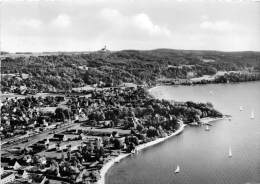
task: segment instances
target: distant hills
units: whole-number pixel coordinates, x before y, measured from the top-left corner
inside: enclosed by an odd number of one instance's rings
[[[235,71],[242,70],[259,71],[260,67],[260,52],[247,51],[241,52],[202,51],[196,50],[184,50],[162,49],[154,50],[132,50],[112,51],[80,52],[30,53],[7,54],[1,55],[2,60],[1,73],[24,73],[29,74],[30,78],[25,81],[27,86],[35,86],[44,90],[51,89],[69,89],[82,86],[86,84],[93,84],[101,82],[116,85],[125,82],[133,82],[139,84],[155,84],[157,80],[162,78],[183,79],[191,77],[199,77],[205,75],[212,75],[219,71]],[[2,79],[7,82],[7,77]],[[5,81],[3,85],[8,87]]]

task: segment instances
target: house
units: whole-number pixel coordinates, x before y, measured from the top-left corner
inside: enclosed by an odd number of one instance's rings
[[[1,177],[0,184],[4,184],[13,182],[15,180],[15,176],[13,172],[3,172],[1,175]]]
[[[58,101],[64,101],[65,99],[65,97],[63,96],[57,96],[54,98]]]
[[[67,141],[67,136],[63,134],[54,134],[53,139],[54,139],[58,141]]]
[[[1,166],[0,168],[0,175],[2,175],[4,171],[4,170]]]
[[[22,175],[22,178],[25,179],[29,178],[27,177],[29,176],[27,171],[25,169]]]
[[[112,121],[110,120],[106,120],[104,121],[99,121],[99,123],[97,123],[103,127],[111,127]]]
[[[20,94],[25,94],[27,89],[27,87],[25,86],[20,86],[19,88]]]
[[[12,183],[19,184],[29,183],[38,184],[44,184],[48,182],[48,181],[47,177],[41,174],[29,173],[25,171],[24,171],[21,177],[20,178],[16,178],[15,182]]]
[[[45,158],[44,156],[40,158],[39,161],[42,165],[46,165],[47,161],[46,156]]]
[[[137,85],[133,83],[123,83],[123,84],[119,86],[122,87],[123,87],[131,89],[137,89]]]
[[[47,149],[48,150],[52,149],[56,147],[56,143],[54,142],[50,142],[50,139],[46,138],[48,139],[43,139],[43,140],[36,142],[38,143],[34,144],[40,148],[44,148],[43,147]]]
[[[191,71],[189,73],[188,71],[186,76],[187,78],[191,78],[195,77],[195,72]]]
[[[125,142],[125,137],[123,136],[118,137],[116,138],[120,143],[122,146]]]
[[[45,139],[38,141],[38,144],[44,144],[45,145],[49,143],[50,142],[49,139]]]
[[[58,145],[57,143],[56,147],[56,151],[61,151],[65,149],[67,149],[67,144],[62,144]]]
[[[14,170],[19,170],[22,166],[16,161],[13,167]]]
[[[103,146],[103,139],[101,137],[95,136],[86,136],[82,139],[84,140],[83,143],[87,145],[89,145],[93,143],[95,147],[96,146],[98,147]]]
[[[48,142],[50,143],[45,144],[47,150],[50,150],[56,148],[56,143],[52,142]]]
[[[29,74],[22,73],[20,76],[22,79],[26,79],[29,78]]]

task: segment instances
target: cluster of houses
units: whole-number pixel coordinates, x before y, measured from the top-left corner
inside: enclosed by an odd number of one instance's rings
[[[6,147],[1,151],[2,169],[1,173],[2,183],[25,183],[29,181],[33,183],[94,183],[98,181],[99,177],[99,172],[103,165],[113,157],[123,152],[130,152],[134,149],[136,145],[153,140],[155,136],[165,136],[173,130],[171,127],[168,132],[160,126],[166,126],[167,122],[171,121],[171,116],[157,114],[151,105],[158,105],[158,112],[162,109],[169,109],[168,104],[164,105],[149,97],[142,86],[126,86],[108,88],[101,90],[93,89],[88,95],[82,94],[41,98],[29,97],[22,99],[8,99],[0,105],[3,116],[3,122],[6,126],[1,129],[1,133],[13,132],[17,129],[28,131],[37,129],[37,125],[48,126],[57,125],[56,120],[62,118],[64,122],[66,118],[70,117],[71,126],[67,128],[55,127],[52,132],[41,131],[37,133],[35,139],[33,136],[25,142],[18,142],[15,144],[6,143]],[[51,106],[56,108],[55,112],[42,113],[38,109],[47,108]],[[61,104],[68,112],[69,116],[65,117],[65,111],[56,109],[61,108]],[[10,120],[14,117],[20,121],[16,121]],[[12,129],[6,128],[11,125]],[[162,114],[168,114],[163,111]]]
[[[14,183],[12,182],[21,183],[31,180],[32,183],[46,183],[42,181],[47,181],[51,180],[55,183],[63,182],[64,183],[95,183],[98,179],[99,175],[98,172],[102,166],[111,156],[119,154],[117,147],[118,141],[120,145],[125,143],[125,137],[114,131],[110,133],[108,132],[104,132],[94,135],[88,134],[89,130],[80,127],[77,129],[69,129],[57,134],[50,134],[46,137],[32,144],[28,144],[24,146],[20,144],[18,146],[3,150],[1,157],[2,164],[1,173],[2,183]],[[34,179],[37,176],[43,180],[36,182]]]
[[[31,94],[35,94],[37,92],[36,88],[38,88],[34,85],[27,86],[30,82],[29,81],[29,74],[21,73],[16,73],[12,74],[1,74],[1,78],[4,79],[0,82],[2,82],[2,87],[1,91],[5,93],[15,93],[23,95]]]
[[[54,129],[58,123],[55,120],[55,112],[51,112],[47,109],[53,109],[57,108],[58,104],[62,102],[65,98],[61,96],[56,96],[38,97],[30,96],[32,97],[20,98],[16,98],[18,97],[12,98],[2,99],[0,104],[1,112],[1,119],[0,134],[1,138],[5,143],[5,139],[17,137],[17,139],[21,139],[43,131],[50,129]]]

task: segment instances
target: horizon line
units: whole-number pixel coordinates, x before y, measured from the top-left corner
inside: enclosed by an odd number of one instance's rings
[[[167,50],[184,51],[205,51],[222,52],[260,52],[260,50],[224,50],[209,49],[205,50],[201,49],[180,49],[168,48],[164,48],[146,49],[134,49],[128,48],[130,49],[111,50],[107,49],[107,51],[115,52],[126,51],[148,51],[163,50]],[[12,54],[25,54],[42,53],[74,53],[72,52],[77,53],[89,52],[87,53],[102,51],[102,49],[98,50],[75,50],[69,51],[63,50],[65,51],[60,50],[52,51],[15,51],[11,52],[11,51],[2,50],[0,51],[1,55],[5,55],[1,53]]]

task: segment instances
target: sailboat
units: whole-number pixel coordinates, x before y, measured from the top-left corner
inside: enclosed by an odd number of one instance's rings
[[[231,159],[232,155],[232,151],[230,146],[229,148],[229,152],[228,157],[230,157]]]
[[[210,129],[208,125],[207,125],[206,124],[206,129],[204,130],[209,131]]]
[[[181,172],[180,171],[180,166],[178,164],[174,172],[177,173]]]
[[[251,119],[254,119],[254,110],[252,110],[251,113]]]
[[[240,111],[243,111],[243,106],[240,106]]]

